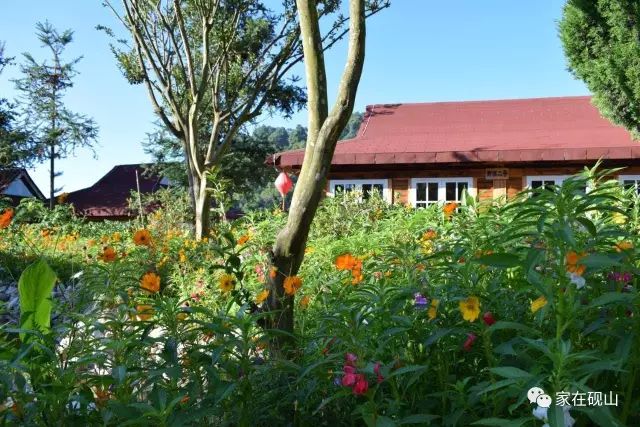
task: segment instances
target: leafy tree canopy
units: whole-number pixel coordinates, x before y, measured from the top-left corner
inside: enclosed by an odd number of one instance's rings
[[[33,159],[33,151],[29,149],[28,145],[29,141],[28,134],[21,130],[17,122],[18,116],[15,105],[5,98],[0,98],[0,168],[12,167],[20,165],[28,165]],[[14,59],[5,55],[4,43],[0,43],[0,75],[5,67],[11,64]]]
[[[569,0],[565,6],[562,20],[559,27],[560,35],[569,64],[570,69],[576,77],[583,80],[594,96],[593,101],[605,117],[629,130],[636,138],[640,138],[640,3],[636,0]]]

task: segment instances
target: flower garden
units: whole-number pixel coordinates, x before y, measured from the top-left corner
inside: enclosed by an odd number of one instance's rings
[[[186,213],[169,205],[133,223],[89,223],[73,217],[65,204],[48,213],[32,202],[0,210],[0,282],[18,285],[19,307],[3,307],[0,335],[0,419],[4,425],[218,425],[263,426],[297,425],[570,426],[574,425],[627,426],[640,425],[640,335],[637,252],[639,223],[636,195],[625,191],[603,171],[592,170],[568,180],[560,187],[523,194],[508,203],[479,203],[469,197],[460,205],[435,206],[418,210],[385,203],[375,197],[362,204],[355,195],[325,199],[313,223],[302,270],[295,276],[268,267],[267,256],[288,214],[280,210],[253,212],[234,222],[215,222],[211,235],[200,241],[191,240]],[[285,292],[295,297],[294,349],[286,356],[271,349],[279,333],[266,327],[263,303],[270,296],[265,284],[267,275],[283,275]],[[549,409],[529,401],[527,391],[537,386],[554,399]],[[563,392],[573,397],[564,406],[556,400]],[[591,402],[596,393],[617,399]]]

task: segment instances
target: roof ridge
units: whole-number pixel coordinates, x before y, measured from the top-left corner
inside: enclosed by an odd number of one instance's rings
[[[591,99],[593,95],[570,95],[568,96],[534,97],[517,98],[497,99],[464,100],[452,101],[439,101],[417,102],[392,102],[386,103],[366,104],[366,111],[371,107],[402,106],[418,106],[444,104],[468,104],[491,103],[503,103],[529,101],[540,101],[584,99]]]

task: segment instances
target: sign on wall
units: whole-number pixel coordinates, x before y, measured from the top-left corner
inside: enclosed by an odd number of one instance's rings
[[[509,177],[509,170],[506,168],[487,168],[486,171],[486,179],[489,180],[508,179]]]

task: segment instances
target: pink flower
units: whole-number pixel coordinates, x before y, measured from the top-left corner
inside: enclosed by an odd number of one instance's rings
[[[356,382],[354,386],[353,387],[353,393],[356,395],[362,395],[366,393],[368,391],[369,385],[364,375],[362,374],[357,374],[356,377]]]
[[[379,362],[377,362],[374,367],[374,372],[377,376],[377,382],[380,383],[384,381],[384,377],[381,373],[380,369],[381,367],[381,363]]]
[[[477,337],[476,335],[472,333],[468,333],[467,335],[467,339],[464,343],[463,346],[464,350],[468,352],[471,351],[473,345]]]
[[[345,356],[345,364],[351,366],[355,366],[355,362],[357,361],[357,357],[355,354],[351,353],[346,353]]]
[[[343,372],[346,374],[355,374],[356,370],[355,367],[348,365],[344,365],[343,368]]]

